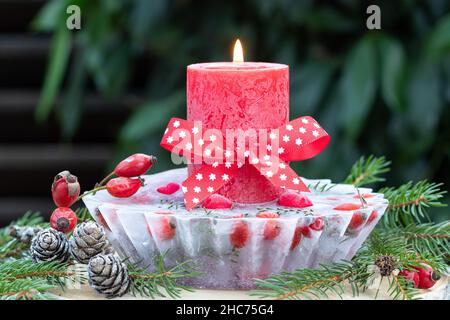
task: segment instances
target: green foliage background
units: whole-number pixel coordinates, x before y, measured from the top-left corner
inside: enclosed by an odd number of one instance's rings
[[[170,116],[185,116],[185,69],[188,64],[203,61],[230,61],[233,41],[238,37],[244,42],[246,60],[279,62],[290,65],[291,87],[291,118],[309,114],[317,118],[333,138],[327,150],[312,160],[293,165],[304,176],[342,180],[348,167],[362,154],[386,155],[393,165],[387,179],[397,185],[409,180],[429,179],[449,184],[450,114],[450,2],[445,0],[416,1],[412,0],[376,1],[338,0],[334,1],[290,0],[239,1],[147,0],[56,0],[48,2],[34,22],[34,29],[54,33],[49,66],[36,114],[38,121],[45,121],[59,92],[64,90],[65,104],[57,111],[61,124],[63,139],[70,140],[83,118],[83,97],[87,81],[93,81],[96,89],[107,99],[118,99],[130,90],[130,82],[137,59],[144,56],[152,61],[141,97],[143,102],[125,122],[117,137],[118,156],[135,151],[148,152],[162,158],[157,169],[162,170],[172,167],[168,153],[159,148],[160,135]],[[82,29],[72,33],[65,27],[66,9],[70,3],[81,7]],[[366,9],[372,3],[381,7],[382,29],[371,31],[366,28]],[[448,217],[447,211],[441,211],[441,218]],[[62,89],[62,80],[66,75],[67,81]]]

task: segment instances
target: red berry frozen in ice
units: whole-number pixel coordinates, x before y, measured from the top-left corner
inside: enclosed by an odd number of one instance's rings
[[[367,221],[368,224],[375,220],[378,216],[378,212],[375,210],[373,210],[370,215]]]
[[[232,201],[225,197],[221,195],[217,194],[213,194],[203,201],[202,206],[207,209],[227,209],[232,208],[233,204]]]
[[[428,289],[432,287],[440,278],[440,277],[437,273],[433,272],[433,271],[432,267],[424,263],[421,263],[423,267],[419,268],[416,268],[419,276],[419,281],[418,288],[423,289]]]
[[[52,184],[51,191],[54,202],[58,207],[70,207],[77,199],[80,193],[80,186],[77,177],[73,175],[68,171],[63,171],[56,175]]]
[[[142,185],[142,181],[139,179],[134,179],[122,177],[118,177],[110,180],[106,185],[106,188],[109,194],[115,197],[120,198],[125,198],[130,197],[136,193]]]
[[[180,185],[177,183],[171,182],[164,186],[159,187],[155,190],[158,192],[166,195],[170,195],[176,192],[180,189]]]
[[[232,229],[230,235],[230,241],[232,245],[236,248],[241,248],[245,246],[250,237],[250,231],[246,222],[241,220],[238,220],[233,224]]]
[[[403,277],[412,282],[415,289],[416,288],[419,286],[419,276],[418,272],[413,271],[404,269],[400,273],[399,271],[399,276]]]
[[[240,213],[233,215],[228,218],[235,218],[233,219],[238,218],[242,218],[246,215],[243,213]]]
[[[128,157],[120,162],[116,167],[114,171],[115,174],[120,177],[136,177],[145,174],[157,160],[154,156],[138,153]]]
[[[174,223],[172,221],[170,217],[162,217],[158,222],[156,231],[158,239],[161,240],[171,240],[175,235],[176,231],[176,227]]]
[[[301,226],[300,228],[301,232],[304,237],[309,238],[311,237],[311,229],[307,226]]]
[[[348,227],[353,230],[356,229],[358,229],[364,222],[364,218],[362,214],[358,212],[353,214],[350,222]]]
[[[289,207],[303,208],[308,207],[313,205],[311,201],[307,197],[302,194],[297,193],[288,191],[284,193],[279,197],[278,202],[279,205]]]
[[[279,216],[279,214],[275,212],[260,212],[256,214],[256,217],[261,218],[278,218]]]
[[[72,231],[75,227],[77,223],[77,217],[75,213],[72,209],[65,207],[59,207],[54,210],[50,218],[50,224],[52,228],[61,232],[66,233]]]
[[[300,243],[302,235],[302,228],[300,226],[296,226],[296,229],[295,229],[293,238],[291,243],[290,250],[294,250]]]
[[[316,218],[314,222],[309,225],[309,228],[316,231],[319,231],[323,230],[324,226],[324,220],[320,217],[318,218]]]
[[[357,210],[361,208],[361,205],[359,204],[349,203],[345,203],[340,205],[339,205],[334,208],[334,210],[349,211],[353,210]]]
[[[272,240],[276,238],[280,233],[281,229],[281,227],[278,221],[274,220],[270,220],[266,222],[264,226],[263,236],[265,240]]]

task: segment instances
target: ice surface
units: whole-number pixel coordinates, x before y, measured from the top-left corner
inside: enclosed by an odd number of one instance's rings
[[[372,193],[371,189],[359,188],[360,194],[367,195],[367,207],[352,211],[340,211],[332,209],[343,203],[351,203],[362,204],[354,185],[333,184],[330,180],[319,180],[303,179],[312,192],[306,194],[314,204],[310,207],[301,209],[278,206],[275,202],[252,205],[235,204],[232,209],[216,210],[197,208],[189,212],[184,207],[181,189],[172,195],[164,195],[156,192],[156,188],[171,182],[181,183],[186,177],[188,171],[184,168],[172,170],[144,177],[146,184],[140,191],[131,198],[123,199],[113,198],[105,190],[84,198],[87,207],[94,219],[105,227],[108,238],[120,255],[143,267],[153,270],[152,260],[155,255],[164,254],[166,265],[171,266],[189,259],[203,275],[193,279],[185,279],[183,283],[202,288],[252,288],[254,278],[266,278],[269,274],[309,267],[314,267],[343,259],[351,259],[382,216],[388,203],[382,194]],[[280,216],[277,220],[280,233],[272,240],[264,239],[263,231],[268,219],[254,217],[257,213],[264,211],[278,212]],[[230,241],[230,234],[235,223],[240,220],[246,221],[250,236],[242,248],[235,248]],[[291,245],[297,225],[309,229],[309,234],[301,236],[300,244],[292,250]],[[352,216],[357,213],[363,217],[363,222],[356,230],[349,227]],[[315,231],[308,226],[318,218],[324,219],[324,229]],[[368,222],[369,216],[375,209],[378,214],[375,220]]]

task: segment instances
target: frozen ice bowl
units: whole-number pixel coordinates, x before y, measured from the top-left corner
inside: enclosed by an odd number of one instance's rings
[[[168,267],[187,260],[191,261],[202,276],[181,280],[185,284],[200,288],[224,288],[245,289],[253,287],[253,279],[266,277],[270,274],[302,268],[314,268],[320,265],[345,259],[351,259],[385,212],[388,203],[382,194],[373,193],[371,189],[361,188],[343,184],[334,184],[329,180],[303,179],[312,191],[306,195],[314,204],[306,208],[281,207],[276,201],[262,204],[234,204],[233,208],[216,210],[197,208],[190,211],[185,210],[181,189],[171,195],[159,194],[156,189],[170,182],[180,183],[188,176],[185,168],[144,176],[145,184],[134,196],[124,199],[114,198],[104,191],[84,197],[85,204],[96,221],[103,226],[110,241],[120,256],[152,271],[153,256],[163,254]],[[260,212],[276,212],[280,216],[275,219],[255,217]],[[352,210],[337,210],[338,205],[356,203],[359,208]],[[267,239],[264,230],[269,227],[276,228],[275,235]],[[362,205],[360,195],[364,195],[367,204]]]

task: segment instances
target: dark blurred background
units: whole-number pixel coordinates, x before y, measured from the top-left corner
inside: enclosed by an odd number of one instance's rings
[[[154,172],[172,167],[168,152],[158,147],[161,133],[169,118],[185,114],[185,68],[189,63],[231,60],[231,48],[237,36],[243,42],[246,60],[279,62],[290,64],[291,118],[312,114],[332,136],[332,142],[325,152],[311,160],[294,165],[305,177],[330,178],[339,181],[345,178],[351,165],[362,155],[384,155],[393,162],[387,185],[394,186],[412,180],[428,179],[449,184],[450,112],[450,0],[356,1],[271,0],[257,1],[122,0],[46,1],[0,0],[0,175],[0,226],[31,209],[48,215],[53,207],[50,194],[50,186],[54,175],[66,168],[78,176],[84,190],[91,189],[123,155],[138,151],[156,155],[160,160]],[[81,8],[81,30],[69,31],[66,26],[66,9],[72,3]],[[366,9],[372,3],[381,7],[381,30],[368,30]],[[436,221],[450,217],[446,208],[434,213]]]

